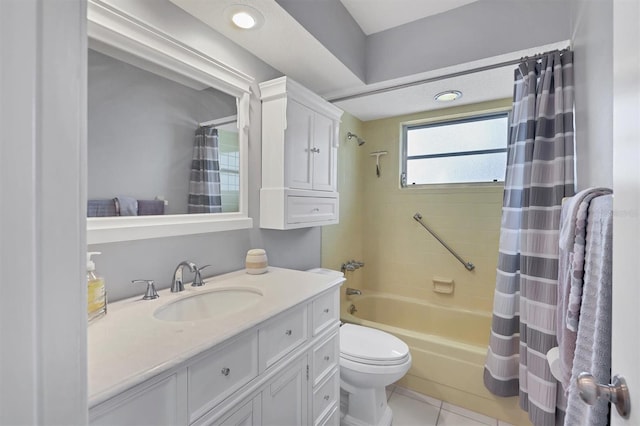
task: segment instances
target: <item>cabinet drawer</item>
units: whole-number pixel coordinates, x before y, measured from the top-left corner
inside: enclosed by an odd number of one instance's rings
[[[313,387],[326,376],[333,368],[337,367],[339,354],[339,337],[338,333],[334,333],[330,338],[318,345],[313,350],[313,358],[312,362],[313,368]]]
[[[302,307],[281,315],[265,327],[260,330],[261,364],[265,369],[268,368],[291,351],[306,341],[307,337],[307,312],[306,307]]]
[[[316,424],[324,417],[329,410],[337,404],[339,393],[339,379],[338,370],[336,369],[327,379],[327,380],[316,388],[313,393],[313,423]]]
[[[287,196],[287,223],[291,224],[298,223],[319,222],[332,220],[337,218],[338,210],[338,198],[303,197],[293,196]]]
[[[252,332],[226,344],[222,347],[211,352],[191,365],[187,368],[190,422],[196,419],[213,407],[229,395],[257,376],[258,372],[258,341],[256,332]]]
[[[333,291],[320,297],[313,301],[312,306],[313,317],[312,321],[313,327],[313,334],[314,336],[333,324],[339,319],[339,295],[338,291]]]

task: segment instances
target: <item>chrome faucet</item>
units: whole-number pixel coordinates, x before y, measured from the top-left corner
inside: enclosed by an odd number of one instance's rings
[[[360,290],[358,289],[350,288],[346,288],[346,295],[360,295],[362,294]]]
[[[190,271],[199,275],[198,267],[192,262],[187,261],[183,261],[179,263],[174,272],[172,283],[170,291],[175,293],[176,292],[180,292],[184,290],[183,279],[183,267],[185,266],[189,267]]]
[[[341,269],[342,272],[349,271],[353,271],[362,267],[366,264],[365,263],[361,261],[351,260],[342,264]]]
[[[206,268],[210,267],[212,265],[205,265],[205,266],[198,268],[196,266],[195,276],[193,281],[191,285],[194,287],[199,287],[204,285],[204,283],[201,276],[201,271]]]

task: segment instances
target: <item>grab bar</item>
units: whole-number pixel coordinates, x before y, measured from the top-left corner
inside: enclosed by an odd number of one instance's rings
[[[467,262],[463,259],[451,248],[433,231],[422,221],[422,216],[418,211],[413,217],[413,219],[420,223],[429,233],[449,251],[456,259],[462,263],[467,270],[471,271],[476,267],[471,262]]]

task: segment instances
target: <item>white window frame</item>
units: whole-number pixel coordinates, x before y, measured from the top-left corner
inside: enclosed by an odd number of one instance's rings
[[[442,124],[479,120],[486,117],[506,115],[510,123],[511,113],[511,107],[502,107],[485,110],[446,115],[424,119],[408,121],[400,123],[399,135],[400,147],[400,175],[399,179],[400,187],[404,189],[409,188],[441,187],[454,186],[458,187],[471,186],[500,186],[504,185],[504,181],[469,182],[453,183],[431,183],[413,184],[409,185],[406,183],[407,163],[407,129],[424,126],[425,127]],[[436,154],[434,157],[447,155]],[[507,147],[505,146],[505,152]]]

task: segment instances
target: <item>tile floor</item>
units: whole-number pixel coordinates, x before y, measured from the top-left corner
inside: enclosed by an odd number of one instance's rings
[[[388,403],[393,412],[393,426],[509,426],[513,425],[468,410],[415,392],[402,387],[388,386],[387,391]]]

